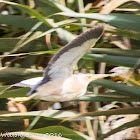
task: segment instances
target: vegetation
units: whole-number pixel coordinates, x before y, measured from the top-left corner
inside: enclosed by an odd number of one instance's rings
[[[52,139],[48,135],[59,136],[60,140],[64,138],[76,140],[83,140],[104,139],[114,134],[123,135],[120,133],[116,133],[125,129],[130,135],[130,128],[137,128],[140,124],[139,116],[140,112],[139,101],[140,103],[140,77],[139,73],[140,65],[140,48],[139,50],[140,42],[140,9],[140,0],[112,0],[108,1],[104,0],[96,0],[92,1],[88,0],[17,0],[14,1],[10,0],[0,0],[0,74],[0,131],[1,135],[0,140],[3,139],[5,133],[15,136],[15,132],[21,135],[20,139],[35,139],[35,134],[45,134],[45,138]],[[75,71],[85,71],[93,73],[109,73],[110,70],[118,66],[124,66],[113,71],[117,76],[117,77],[102,79],[94,81],[88,86],[88,94],[72,102],[58,103],[51,105],[47,102],[40,101],[30,101],[23,104],[6,104],[12,97],[24,97],[30,89],[28,88],[13,88],[9,90],[10,85],[25,79],[40,76],[42,76],[43,71],[53,54],[64,45],[73,40],[76,36],[90,28],[94,27],[97,23],[104,23],[105,27],[105,32],[103,36],[91,50],[79,61],[78,65],[75,69]],[[115,120],[125,119],[124,123],[120,123],[115,127],[106,132],[108,121],[112,115],[118,116]],[[38,135],[38,139],[43,139],[42,135]],[[135,137],[126,138],[138,138],[138,132]],[[10,139],[19,139],[19,137],[13,137]],[[58,105],[62,108],[57,109]]]

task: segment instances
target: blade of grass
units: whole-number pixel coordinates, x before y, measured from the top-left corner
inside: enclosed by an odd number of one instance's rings
[[[3,24],[12,25],[14,27],[23,28],[27,30],[30,30],[33,26],[39,22],[40,22],[40,20],[27,17],[16,15],[4,15],[0,14],[0,23]],[[51,28],[51,27],[46,25],[46,24],[43,23],[40,27],[37,28],[37,30],[41,31],[45,31]]]
[[[139,24],[140,22],[140,17],[139,15],[127,14],[98,14],[94,13],[90,14],[76,13],[71,13],[61,12],[63,13],[59,13],[55,15],[61,15],[71,17],[81,18],[85,18],[94,20],[98,20],[102,22],[104,22],[116,27],[125,29],[132,30],[136,32],[140,32]]]
[[[112,130],[106,134],[103,134],[99,139],[99,140],[103,140],[109,136],[123,130],[133,127],[140,126],[140,119],[136,119],[136,120],[129,122],[126,123],[120,126],[119,127]]]
[[[119,93],[116,93],[116,95],[105,95],[106,93],[103,94],[103,93],[99,95],[89,95],[83,96],[73,101],[79,102],[80,101],[95,102],[109,102],[113,101],[128,102],[133,102],[131,101],[139,102],[140,100],[140,99],[136,98],[134,98],[127,96],[120,96]],[[109,93],[112,94],[114,93]]]
[[[107,55],[93,54],[87,54],[82,58],[90,60],[94,60],[98,62],[106,62],[108,64],[120,66],[134,67],[135,65],[139,60],[139,58],[135,57],[118,56],[111,55]],[[140,68],[140,64],[136,67],[139,68]]]
[[[125,50],[113,48],[93,48],[89,50],[91,51],[91,52],[99,54],[105,54],[119,56],[125,56],[136,57],[140,57],[140,49],[132,50]]]
[[[34,16],[39,20],[45,23],[46,25],[51,27],[51,25],[46,21],[44,17],[33,9],[28,6],[16,3],[2,0],[0,0],[0,2],[8,4],[21,8],[25,10],[25,13],[26,11],[29,15]]]
[[[101,79],[93,81],[94,84],[103,86],[104,87],[115,90],[116,91],[123,95],[132,97],[136,98],[135,97],[139,98],[140,94],[140,87],[138,86],[128,86],[122,83],[118,83],[104,79]]]
[[[75,119],[77,118],[77,119],[84,116],[88,116],[92,117],[103,116],[118,115],[125,114],[140,114],[140,107],[132,107],[130,108],[124,108],[118,109],[114,109],[107,111],[99,111],[91,112],[80,114],[70,117],[67,118],[62,121],[63,122]]]

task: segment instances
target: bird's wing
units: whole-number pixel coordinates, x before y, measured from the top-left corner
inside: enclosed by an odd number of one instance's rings
[[[48,81],[59,78],[66,78],[70,76],[73,72],[73,68],[80,58],[96,43],[103,33],[104,28],[103,25],[100,25],[96,27],[91,29],[91,30],[85,32],[80,35],[75,39],[64,47],[56,54],[52,58],[49,62],[49,63],[45,70],[44,75],[44,80],[43,78],[42,84],[47,82]]]
[[[44,77],[35,77],[37,78],[33,78],[21,81],[21,82],[13,84],[12,86],[23,87],[30,87],[31,88],[41,81],[43,78]]]

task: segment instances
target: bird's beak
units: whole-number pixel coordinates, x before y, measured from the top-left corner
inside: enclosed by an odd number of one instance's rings
[[[95,74],[90,78],[93,80],[101,79],[107,77],[111,76],[109,75],[111,74]]]

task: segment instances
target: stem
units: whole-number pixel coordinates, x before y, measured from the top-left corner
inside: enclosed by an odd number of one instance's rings
[[[80,13],[84,13],[84,9],[83,11],[84,7],[84,3],[83,0],[78,0],[78,5],[79,11]],[[82,18],[84,19],[81,19],[81,24],[86,24],[86,19]],[[85,32],[87,29],[87,27],[82,27],[82,31]]]
[[[103,129],[104,123],[104,121],[102,116],[99,117],[99,122],[101,130],[102,135],[104,132],[104,127]],[[97,112],[100,107],[101,107],[99,102],[95,102],[95,108]],[[96,94],[97,96],[98,92],[98,87],[94,87],[94,94]]]
[[[90,120],[86,120],[86,124],[88,131],[89,136],[94,140],[96,140],[95,137],[93,130],[92,125]]]

